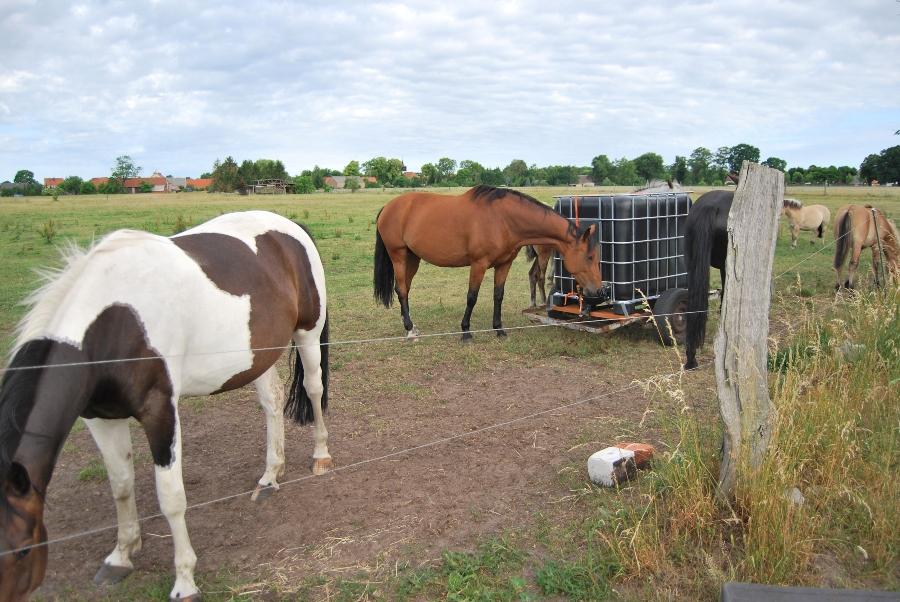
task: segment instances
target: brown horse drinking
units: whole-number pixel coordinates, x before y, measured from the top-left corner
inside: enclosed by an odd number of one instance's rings
[[[514,190],[479,185],[457,196],[420,192],[401,195],[387,204],[378,215],[375,252],[374,281],[375,298],[387,307],[391,305],[395,290],[400,302],[401,314],[408,338],[415,338],[418,334],[409,313],[408,297],[411,283],[422,259],[439,267],[458,267],[471,266],[466,309],[461,325],[463,341],[471,339],[470,318],[487,268],[494,268],[494,300],[493,327],[499,336],[505,336],[500,318],[505,283],[510,267],[520,248],[526,245],[550,245],[560,252],[566,269],[573,275],[589,297],[598,295],[602,284],[595,225],[579,228],[532,197]]]
[[[880,248],[885,254],[888,277],[895,281],[900,280],[900,236],[894,224],[879,210],[871,206],[845,205],[838,210],[834,225],[834,234],[836,241],[834,264],[836,275],[836,288],[844,287],[853,288],[862,249],[868,247],[872,249],[874,271],[876,284],[880,283]],[[850,258],[847,280],[842,282],[842,271],[849,251]]]

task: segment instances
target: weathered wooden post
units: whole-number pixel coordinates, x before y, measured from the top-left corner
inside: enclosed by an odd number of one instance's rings
[[[774,254],[784,191],[784,174],[780,171],[744,160],[728,221],[729,238],[725,274],[726,285],[715,343],[715,367],[720,410],[725,426],[725,435],[718,493],[723,499],[731,499],[741,470],[754,470],[760,466],[768,444],[774,412],[770,405],[767,380],[767,340]]]

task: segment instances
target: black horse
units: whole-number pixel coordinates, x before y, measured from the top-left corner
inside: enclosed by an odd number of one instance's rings
[[[720,270],[723,294],[725,283],[725,265],[728,239],[727,226],[728,215],[733,201],[734,191],[718,190],[703,194],[693,206],[686,220],[684,243],[685,247],[685,260],[688,276],[688,301],[685,338],[686,356],[685,370],[697,367],[696,350],[704,344],[708,308],[709,270],[712,266]]]

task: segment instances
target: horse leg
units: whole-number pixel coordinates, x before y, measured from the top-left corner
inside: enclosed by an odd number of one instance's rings
[[[502,328],[501,309],[504,296],[505,284],[512,263],[510,262],[494,267],[494,295],[493,293],[494,304],[493,321],[492,326],[496,332],[498,337],[507,337],[506,333]]]
[[[299,331],[293,336],[303,366],[304,376],[303,385],[310,399],[313,410],[314,422],[313,434],[314,438],[314,447],[312,472],[316,475],[323,475],[332,467],[332,459],[329,453],[327,445],[328,432],[323,418],[322,399],[324,389],[321,364],[322,358],[318,335],[303,331]]]
[[[94,584],[111,584],[119,582],[133,571],[132,555],[140,551],[142,544],[134,491],[134,476],[132,440],[127,419],[109,420],[96,418],[84,420],[102,455],[110,483],[116,507],[118,527],[117,546],[106,558],[94,578]]]
[[[795,249],[797,245],[797,241],[799,237],[800,229],[799,223],[792,223],[790,227],[791,235],[791,247]]]
[[[858,267],[862,250],[862,245],[854,242],[852,253],[848,267],[848,277],[845,285],[849,290],[854,288],[856,272]]]
[[[538,262],[538,258],[535,259],[529,270],[529,280],[531,307],[536,307],[536,291],[538,283],[538,279],[540,279]],[[543,286],[541,286],[541,291],[543,295]]]
[[[171,451],[170,462],[166,465],[161,465],[157,456],[158,451],[154,453],[156,487],[160,508],[169,523],[174,549],[175,582],[170,594],[170,600],[200,599],[200,593],[194,581],[194,574],[197,558],[190,542],[185,520],[186,500],[182,471],[182,450],[181,429],[177,411],[177,395],[173,395],[171,403],[174,416],[174,425],[159,432],[155,432],[156,424],[151,420],[145,427],[151,440],[151,448],[159,449],[153,443],[168,434],[171,442],[166,451]]]
[[[264,411],[266,417],[267,433],[266,469],[251,497],[251,501],[261,501],[280,488],[276,480],[283,475],[285,462],[284,449],[284,429],[283,410],[285,398],[281,380],[274,365],[253,382],[257,391],[258,400]]]
[[[538,277],[542,301],[542,305],[546,305],[547,299],[545,285],[545,278],[550,256],[549,252],[546,254],[538,254],[537,260],[538,264]]]
[[[395,291],[397,295],[400,306],[401,317],[406,331],[408,339],[416,339],[418,332],[415,328],[409,312],[408,296],[411,279],[407,274],[407,268],[411,263],[410,256],[414,256],[408,249],[404,248],[392,254],[391,255],[395,276]],[[416,260],[415,264],[416,270],[418,267],[418,263]]]
[[[463,319],[461,323],[462,337],[462,342],[469,342],[472,338],[472,334],[469,332],[470,328],[470,320],[472,312],[477,301],[479,291],[487,266],[481,263],[473,263],[470,268],[469,288],[467,295],[467,304]]]

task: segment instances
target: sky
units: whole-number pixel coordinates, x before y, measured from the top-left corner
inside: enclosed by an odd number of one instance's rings
[[[117,1],[81,2],[0,0],[0,180],[12,179],[18,169],[30,169],[37,177],[108,176],[117,155],[129,154],[144,171],[194,177],[211,170],[215,158],[282,159],[291,175],[316,165],[341,169],[350,161],[382,156],[402,158],[411,171],[445,156],[501,168],[516,158],[528,163],[589,165],[595,155],[633,158],[647,151],[661,154],[667,164],[701,146],[711,149],[747,142],[793,166],[860,164],[864,157],[900,143],[900,0],[746,0],[699,2],[645,1],[507,1],[399,2]]]

